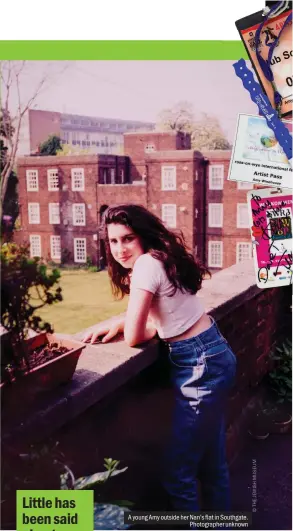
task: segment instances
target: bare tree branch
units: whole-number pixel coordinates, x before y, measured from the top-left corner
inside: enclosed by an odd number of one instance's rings
[[[2,122],[3,122],[4,140],[8,148],[6,158],[6,162],[1,175],[1,184],[0,188],[1,194],[0,219],[2,219],[2,212],[3,202],[6,194],[9,178],[15,163],[19,141],[21,127],[24,116],[45,86],[46,81],[51,77],[48,73],[44,74],[38,83],[36,88],[26,102],[22,104],[21,95],[21,76],[25,71],[27,65],[27,61],[16,62],[8,61],[6,62],[0,62],[0,73],[5,95],[5,100],[1,106]],[[15,116],[10,115],[10,96],[12,87],[15,89],[17,97],[17,107]]]
[[[8,70],[7,79],[3,76],[2,69],[2,64],[0,69],[1,71],[1,78],[3,85],[4,83],[6,94],[5,103],[3,107],[5,111],[5,115],[3,117],[3,123],[2,123],[5,136],[5,137],[9,144],[12,150],[12,145],[11,132],[8,121],[9,113],[9,102],[10,90],[12,83],[11,63],[12,62],[8,61]]]

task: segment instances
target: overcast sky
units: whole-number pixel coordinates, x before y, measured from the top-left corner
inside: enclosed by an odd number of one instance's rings
[[[257,108],[234,71],[233,61],[60,61],[49,62],[34,61],[27,64],[21,79],[21,92],[23,101],[30,97],[45,70],[49,72],[49,79],[45,88],[35,102],[35,108],[39,109],[104,117],[151,121],[156,121],[157,115],[162,109],[170,107],[182,100],[192,103],[195,113],[207,112],[217,116],[230,141],[234,138],[237,114],[242,113],[257,114]],[[15,105],[15,94],[14,99],[10,106]]]

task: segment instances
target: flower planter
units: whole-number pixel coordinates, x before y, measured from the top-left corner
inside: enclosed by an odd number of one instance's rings
[[[273,433],[285,434],[291,431],[292,423],[292,415],[291,408],[287,405],[282,404],[273,410],[271,415],[271,419],[270,432]]]
[[[267,439],[270,434],[269,432],[264,429],[260,428],[262,427],[257,428],[256,426],[251,426],[248,431],[249,435],[253,438],[257,440],[263,440]]]
[[[270,432],[268,428],[268,420],[266,416],[264,415],[262,411],[254,411],[251,417],[248,429],[248,432],[251,437],[258,440],[265,440],[269,436]]]
[[[287,433],[291,430],[292,424],[292,415],[291,404],[287,403],[278,404],[273,398],[269,398],[259,405],[260,409],[255,413],[248,431],[253,438],[264,439],[268,437],[269,434],[278,434]]]
[[[292,416],[288,415],[287,419],[282,421],[277,421],[276,419],[271,429],[271,433],[276,433],[283,434],[287,433],[291,430],[292,424]]]
[[[87,346],[83,343],[69,339],[59,339],[53,334],[49,334],[44,332],[26,340],[26,345],[30,354],[40,347],[55,343],[68,349],[68,352],[60,355],[40,365],[29,370],[22,375],[9,382],[5,382],[1,383],[2,404],[11,406],[14,404],[21,408],[21,401],[24,400],[25,404],[32,401],[42,393],[53,389],[60,385],[68,382],[72,377],[75,371],[78,360],[82,350]]]

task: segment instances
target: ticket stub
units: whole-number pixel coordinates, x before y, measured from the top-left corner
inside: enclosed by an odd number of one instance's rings
[[[247,194],[249,215],[251,224],[254,262],[255,267],[257,287],[264,288],[282,286],[292,284],[292,277],[293,273],[292,262],[292,191],[288,189],[280,189],[268,188],[249,191]]]
[[[243,114],[239,114],[235,139],[229,169],[228,180],[237,181],[243,181],[264,186],[268,185],[292,188],[293,182],[293,177],[292,168],[282,148],[276,139],[273,131],[268,127],[265,117]],[[287,120],[282,121],[292,135],[292,122]]]
[[[292,8],[275,17],[270,18],[265,22],[260,34],[259,45],[259,51],[264,60],[267,60],[271,45],[277,42],[270,64],[274,77],[277,90],[282,97],[281,116],[285,116],[292,113],[293,90],[292,89],[293,80],[292,75],[292,21],[287,23],[278,42],[278,36],[283,27],[288,16],[292,12]],[[257,59],[256,50],[255,34],[263,19],[262,10],[243,19],[236,21],[236,25],[263,90],[267,95],[274,108],[274,92],[271,84],[264,75]]]

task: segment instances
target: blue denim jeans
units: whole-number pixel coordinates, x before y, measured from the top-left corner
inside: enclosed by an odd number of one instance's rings
[[[180,341],[168,343],[172,382],[175,390],[175,406],[172,427],[172,433],[166,454],[164,479],[163,483],[169,495],[174,510],[191,511],[208,510],[213,511],[221,510],[226,511],[230,510],[229,475],[225,452],[226,441],[224,412],[228,393],[233,383],[236,369],[236,358],[224,337],[220,333],[215,321],[211,317],[212,323],[209,329],[194,337]],[[200,480],[202,505],[199,509],[197,489],[197,480]]]

